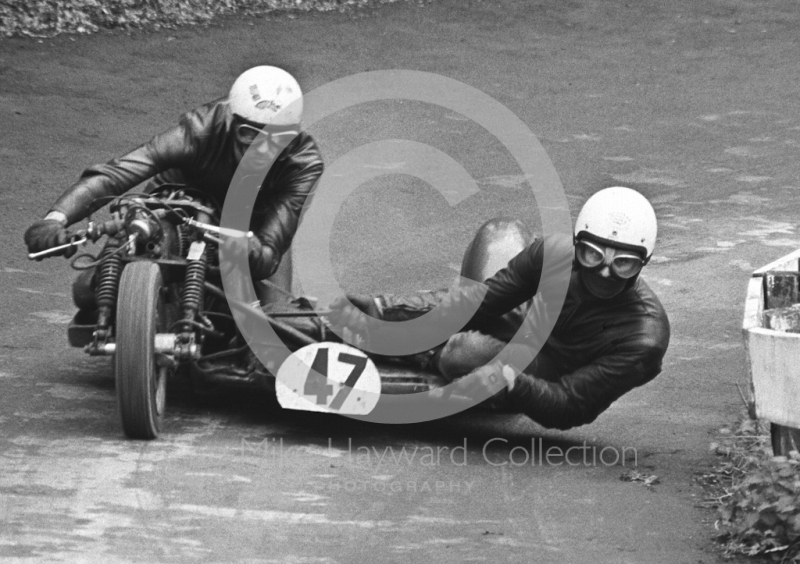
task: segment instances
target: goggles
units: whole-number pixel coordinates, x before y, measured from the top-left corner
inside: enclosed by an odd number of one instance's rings
[[[607,247],[603,247],[588,241],[579,241],[576,245],[576,258],[581,265],[588,269],[599,269],[605,265],[609,266],[613,275],[621,279],[629,279],[637,275],[644,265],[644,260],[639,256],[628,251]]]
[[[257,141],[260,142],[266,141],[273,145],[286,146],[298,135],[299,131],[289,130],[285,130],[277,132],[273,132],[247,124],[239,124],[234,128],[236,142],[248,146]]]

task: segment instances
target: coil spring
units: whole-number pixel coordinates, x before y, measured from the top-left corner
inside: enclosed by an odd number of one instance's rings
[[[212,265],[219,266],[219,249],[217,244],[213,242],[208,242],[206,248],[206,252],[205,252],[207,263]]]
[[[177,251],[177,255],[182,257],[185,256],[188,251],[191,241],[188,230],[188,226],[184,225],[179,225],[177,228],[177,243],[178,247]]]
[[[182,303],[184,314],[184,319],[189,320],[193,320],[199,308],[203,293],[205,278],[207,257],[205,251],[198,260],[189,261],[186,271],[186,276],[182,294]]]
[[[116,252],[120,246],[120,241],[116,239],[110,239],[105,246],[101,254],[97,288],[96,294],[98,306],[106,306],[112,309],[116,304],[122,267],[122,257],[120,253]]]

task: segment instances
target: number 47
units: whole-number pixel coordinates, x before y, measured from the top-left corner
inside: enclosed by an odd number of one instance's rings
[[[328,374],[328,348],[319,348],[316,354],[311,368],[306,379],[303,391],[304,395],[316,396],[316,405],[328,405],[328,399],[333,393],[333,386],[329,383]],[[330,409],[339,410],[365,369],[368,361],[367,357],[341,352],[337,359],[340,363],[353,365],[353,368],[340,389],[329,405]]]

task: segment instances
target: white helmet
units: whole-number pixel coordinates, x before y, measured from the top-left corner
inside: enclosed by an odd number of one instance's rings
[[[294,77],[284,70],[273,66],[257,66],[246,71],[239,76],[231,87],[228,99],[232,113],[248,121],[263,125],[288,126],[298,126],[301,120],[303,108],[302,91]]]
[[[616,244],[622,247],[643,252],[645,260],[649,259],[654,250],[657,233],[657,221],[654,209],[647,199],[637,191],[624,187],[610,187],[599,191],[588,199],[579,213],[574,230],[576,240],[584,236],[610,244]]]

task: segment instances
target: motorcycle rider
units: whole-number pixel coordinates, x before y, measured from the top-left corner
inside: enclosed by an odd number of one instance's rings
[[[268,279],[287,291],[291,285],[291,258],[287,252],[298,225],[299,215],[323,170],[323,161],[316,143],[310,135],[301,129],[302,91],[294,77],[283,69],[272,66],[257,66],[242,73],[234,82],[227,96],[210,102],[182,115],[177,125],[159,134],[127,154],[85,170],[78,181],[62,194],[43,218],[34,222],[25,233],[24,240],[31,254],[69,242],[67,227],[85,218],[108,202],[104,197],[120,195],[146,181],[143,191],[149,192],[167,183],[185,184],[200,190],[219,203],[223,202],[237,168],[256,179],[254,189],[258,191],[251,220],[251,228],[255,236],[249,238],[246,252],[253,280]],[[82,310],[91,310],[94,306],[93,269],[79,276],[73,288],[76,305]],[[268,287],[255,284],[262,301],[270,301],[272,297]],[[76,246],[55,253],[70,256],[76,252]],[[263,177],[269,162],[273,164]]]
[[[639,274],[653,255],[657,231],[656,214],[646,198],[630,188],[612,187],[597,192],[585,203],[575,223],[573,236],[550,235],[527,244],[528,235],[520,223],[494,219],[481,227],[463,259],[462,276],[486,283],[484,299],[475,284],[448,291],[424,292],[411,296],[351,296],[334,301],[330,323],[363,334],[371,323],[363,314],[392,322],[417,317],[436,307],[444,312],[471,303],[481,303],[468,326],[423,356],[425,366],[451,380],[458,378],[453,392],[476,398],[488,398],[497,407],[525,414],[542,426],[563,429],[590,423],[622,395],[658,376],[670,336],[669,320],[659,300]],[[546,316],[547,302],[541,297],[563,280],[558,273],[570,275],[566,298],[549,335],[537,334],[535,324]],[[522,347],[542,346],[532,363],[524,353]],[[551,272],[543,271],[545,248],[553,259]],[[495,255],[505,253],[504,267],[497,270]],[[525,328],[522,340],[513,336],[521,325]],[[526,359],[521,365],[514,366],[515,358]],[[408,360],[419,361],[420,354]]]

